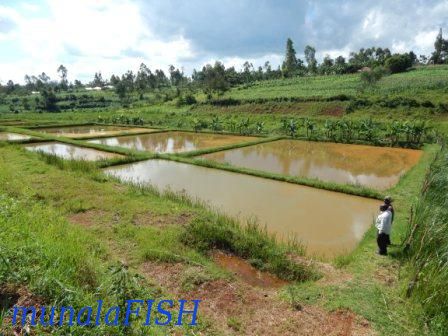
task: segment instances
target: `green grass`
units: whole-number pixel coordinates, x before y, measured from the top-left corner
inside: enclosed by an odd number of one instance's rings
[[[414,208],[414,214],[408,230],[406,239],[407,247],[403,257],[410,263],[407,272],[408,285],[406,294],[417,302],[422,302],[425,313],[425,321],[433,335],[444,335],[448,327],[447,303],[448,299],[446,284],[448,280],[448,252],[447,247],[448,231],[448,151],[445,147],[433,163],[424,184],[421,197]]]

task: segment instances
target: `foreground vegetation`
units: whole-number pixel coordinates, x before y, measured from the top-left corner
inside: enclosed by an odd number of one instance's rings
[[[409,282],[406,293],[408,297],[412,297],[416,301],[421,302],[427,318],[426,323],[430,331],[435,335],[445,335],[448,329],[447,304],[448,300],[446,286],[448,279],[447,257],[448,213],[447,201],[448,193],[448,150],[444,148],[433,163],[422,189],[422,194],[413,211],[413,217],[408,230],[404,257],[409,260]]]

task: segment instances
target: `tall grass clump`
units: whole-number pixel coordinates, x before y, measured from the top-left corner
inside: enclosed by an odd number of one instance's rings
[[[208,216],[199,218],[191,222],[184,232],[182,240],[185,244],[193,247],[203,252],[209,251],[213,249],[219,249],[227,251],[250,261],[252,265],[262,270],[271,272],[283,279],[291,281],[304,281],[318,278],[317,272],[310,266],[297,263],[291,260],[288,256],[291,254],[303,254],[305,249],[298,243],[286,245],[278,242],[274,236],[270,235],[262,228],[254,222],[250,222],[246,225],[240,225],[238,222],[215,213]]]
[[[62,170],[72,170],[84,172],[91,172],[96,169],[96,165],[94,162],[83,160],[66,160],[59,157],[57,155],[45,153],[38,151],[39,158],[46,163],[57,167]]]
[[[411,267],[411,272],[407,291],[407,295],[422,303],[427,319],[427,323],[433,335],[445,335],[448,328],[448,292],[446,288],[448,281],[448,149],[444,147],[433,162],[423,187],[422,194],[416,206],[409,230],[406,247]]]

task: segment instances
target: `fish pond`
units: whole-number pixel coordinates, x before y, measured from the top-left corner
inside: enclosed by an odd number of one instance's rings
[[[0,141],[20,141],[27,140],[31,139],[31,136],[17,133],[5,132],[0,132]]]
[[[223,146],[257,140],[258,138],[254,137],[217,134],[170,131],[151,134],[144,134],[96,139],[88,140],[92,143],[121,147],[142,151],[146,151],[158,153],[172,153],[185,152],[210,148]]]
[[[73,145],[55,142],[46,142],[42,143],[29,144],[24,147],[28,150],[38,152],[42,152],[48,154],[54,155],[61,158],[71,160],[78,160],[93,161],[109,159],[124,157],[118,154],[101,151],[94,149],[82,147],[75,146]]]
[[[183,193],[194,199],[202,202],[215,210],[238,219],[242,224],[250,220],[254,220],[281,239],[286,240],[294,236],[306,246],[308,253],[326,256],[335,256],[352,250],[362,238],[367,229],[371,226],[380,201],[360,197],[247,175],[165,160],[147,160],[142,162],[106,168],[105,172],[124,181],[151,185],[162,191],[168,190],[179,193]]]
[[[105,125],[83,125],[81,126],[69,126],[49,127],[33,129],[35,131],[49,134],[58,136],[62,136],[72,138],[91,137],[100,136],[115,135],[123,133],[136,133],[156,131],[153,129],[134,127],[111,126]]]
[[[380,190],[386,189],[396,184],[402,175],[419,161],[422,151],[409,149],[382,147],[359,145],[291,140],[280,140],[266,143],[202,155],[202,158],[229,164],[240,167],[286,175],[320,179],[321,181],[360,185]]]

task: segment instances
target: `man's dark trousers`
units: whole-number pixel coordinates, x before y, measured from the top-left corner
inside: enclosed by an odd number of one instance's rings
[[[384,233],[378,233],[377,235],[378,253],[381,255],[387,255],[387,251],[388,235]]]

